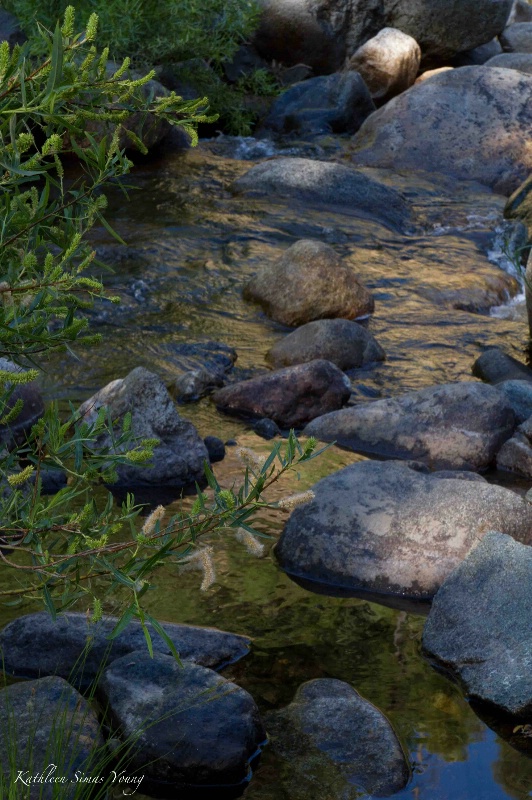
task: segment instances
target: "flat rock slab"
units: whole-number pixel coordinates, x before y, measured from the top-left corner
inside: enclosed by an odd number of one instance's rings
[[[495,527],[525,543],[532,543],[532,506],[512,491],[480,481],[444,477],[415,471],[402,463],[365,461],[348,466],[320,481],[313,487],[315,500],[295,509],[286,524],[275,550],[276,557],[282,569],[299,582],[327,594],[360,594],[365,592],[391,597],[428,601],[432,598],[443,582],[487,532]]]
[[[8,624],[0,633],[0,651],[5,672],[16,677],[30,678],[48,675],[58,675],[84,687],[90,685],[105,663],[109,663],[129,653],[147,647],[140,623],[132,621],[116,639],[110,641],[108,637],[118,622],[117,618],[105,617],[98,623],[88,626],[86,615],[78,613],[64,613],[54,621],[46,611],[22,616]],[[215,669],[219,669],[242,658],[249,652],[250,640],[245,637],[211,628],[204,628],[188,625],[164,623],[164,628],[182,659]],[[169,655],[171,650],[157,632],[150,628],[154,651]],[[92,645],[85,659],[81,662],[89,634],[92,638]]]
[[[399,192],[372,179],[355,169],[336,163],[304,158],[281,157],[257,164],[232,184],[233,192],[254,196],[293,198],[308,204],[326,204],[344,207],[352,213],[375,218],[384,225],[404,233],[411,232],[415,227],[410,204]]]
[[[511,537],[498,532],[489,532],[478,545],[447,579],[435,597],[423,634],[423,648],[426,655],[458,679],[469,697],[489,704],[498,710],[529,720],[532,713],[532,628],[530,620],[530,589],[532,585],[532,547],[517,542]]]
[[[499,193],[509,195],[521,184],[532,170],[532,152],[529,147],[529,132],[532,125],[532,76],[517,71],[494,67],[472,66],[444,72],[416,85],[370,116],[353,138],[353,161],[355,165],[403,170],[429,170],[465,180],[474,180],[489,186]]]
[[[99,692],[121,737],[125,738],[141,731],[132,754],[132,770],[136,767],[145,774],[148,783],[164,783],[166,787],[225,786],[243,783],[250,775],[250,762],[265,742],[266,735],[255,701],[246,691],[208,669],[186,662],[181,666],[171,657],[155,653],[153,660],[146,651],[138,651],[113,662],[105,671],[99,685]]]
[[[0,765],[4,775],[10,776],[10,756],[12,754],[16,771],[14,777],[21,773],[21,778],[18,787],[22,792],[15,796],[30,800],[51,800],[58,797],[57,790],[61,792],[60,797],[65,799],[79,797],[80,786],[76,779],[76,773],[91,774],[91,766],[106,758],[105,744],[97,716],[84,698],[61,677],[47,677],[37,680],[14,684],[0,691]],[[42,783],[31,783],[31,777],[42,774],[45,778]]]
[[[511,406],[505,395],[492,386],[474,382],[464,382],[442,385],[403,395],[341,410],[316,419],[305,428],[305,435],[314,436],[322,441],[335,443],[352,450],[390,458],[412,459],[425,463],[432,469],[462,469],[476,471],[488,468],[502,444],[511,436],[515,426],[515,417]]]
[[[405,788],[410,776],[410,769],[401,745],[390,723],[382,712],[362,697],[348,683],[333,679],[315,679],[300,686],[292,703],[282,710],[267,715],[268,730],[273,740],[272,744],[279,753],[290,760],[299,782],[321,784],[322,796],[349,798],[360,795],[352,793],[353,785],[373,796],[387,796]]]
[[[333,408],[341,408],[349,399],[351,392],[351,385],[348,377],[329,361],[319,359],[289,367],[226,387],[216,392],[213,396],[216,406],[226,413],[247,418],[269,418],[283,428],[301,427],[309,421]]]

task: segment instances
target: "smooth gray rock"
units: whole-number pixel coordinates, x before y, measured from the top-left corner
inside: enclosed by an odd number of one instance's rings
[[[497,388],[504,393],[513,409],[516,420],[519,425],[532,416],[532,381],[520,380],[508,380],[497,383]]]
[[[509,26],[515,23],[532,21],[532,5],[526,0],[514,0],[513,6],[509,17],[506,24]]]
[[[216,463],[222,461],[225,457],[226,452],[224,442],[219,438],[215,436],[208,436],[203,439],[208,452],[210,461],[212,463]]]
[[[391,724],[381,711],[363,697],[347,683],[334,679],[314,679],[300,686],[292,702],[286,708],[268,714],[267,722],[274,749],[283,757],[289,760],[298,783],[318,785],[324,797],[350,798],[356,796],[354,786],[376,797],[390,795],[405,787],[410,777],[410,769],[400,742]]]
[[[532,53],[532,21],[513,24],[504,29],[500,37],[500,41],[503,48],[506,52]]]
[[[413,85],[419,70],[421,58],[421,50],[415,39],[397,29],[386,27],[360,47],[356,51],[346,62],[346,69],[354,70],[360,74],[368,88],[373,99],[380,101],[386,101],[406,90]]]
[[[354,450],[384,457],[412,459],[428,464],[432,469],[452,469],[480,471],[489,467],[502,444],[512,435],[515,425],[515,418],[510,404],[504,395],[494,387],[475,382],[446,384],[399,396],[341,410],[316,419],[305,428],[305,435],[314,436],[322,441],[334,441],[341,446]]]
[[[204,463],[209,460],[207,450],[194,425],[180,416],[162,380],[156,375],[139,366],[123,378],[111,382],[82,404],[79,412],[89,424],[95,420],[100,408],[106,407],[118,431],[127,412],[132,414],[131,432],[136,439],[158,439],[160,444],[155,448],[153,462],[149,467],[126,464],[118,465],[118,487],[148,486],[185,486],[204,479]],[[112,448],[111,435],[105,434],[98,439],[98,446],[102,449]]]
[[[453,67],[480,65],[486,64],[488,60],[500,55],[503,51],[498,38],[495,38],[490,41],[475,48],[456,55],[452,60]]]
[[[528,145],[529,132],[532,126],[532,76],[513,70],[472,66],[443,72],[416,85],[370,116],[353,139],[353,161],[356,165],[401,170],[425,170],[437,172],[463,180],[474,180],[489,186],[499,193],[509,195],[521,184],[532,170],[532,152]]]
[[[376,181],[356,170],[341,164],[296,157],[281,157],[257,164],[232,184],[232,191],[252,196],[264,196],[294,198],[306,204],[328,204],[348,208],[350,212],[373,216],[388,227],[406,233],[413,230],[414,224],[411,207],[407,201],[399,192]]]
[[[506,442],[503,445],[498,453],[496,462],[498,469],[512,472],[526,478],[532,478],[532,442],[519,428],[514,435]]]
[[[440,477],[415,471],[403,463],[363,461],[346,467],[318,482],[313,488],[315,499],[295,509],[286,524],[275,550],[276,557],[282,569],[305,586],[327,594],[362,594],[426,601],[431,599],[447,577],[489,529],[496,527],[526,543],[532,543],[532,506],[514,492],[485,482]]]
[[[195,786],[224,786],[244,783],[249,776],[250,762],[267,738],[255,702],[247,692],[214,672],[197,665],[185,663],[181,666],[171,657],[155,653],[153,660],[146,651],[139,651],[113,662],[105,671],[99,684],[99,691],[121,738],[140,732],[132,753],[131,770],[138,769],[145,774],[147,782],[164,784],[167,792],[170,786],[176,789]]]
[[[490,59],[485,65],[487,67],[494,67],[512,69],[529,74],[532,74],[532,53],[503,53]]]
[[[51,800],[58,797],[57,790],[61,791],[60,797],[66,800],[79,796],[79,784],[76,780],[76,773],[90,775],[95,765],[108,757],[97,716],[83,697],[63,679],[58,677],[47,677],[39,680],[14,684],[0,691],[0,766],[6,778],[16,769],[15,780],[21,772],[18,788],[25,792],[16,795],[28,800]],[[30,777],[42,774],[49,780],[32,783]],[[14,754],[14,765],[10,763],[10,754]],[[53,783],[54,778],[62,781],[60,785]]]
[[[0,425],[0,449],[5,446],[9,449],[24,442],[32,427],[44,413],[44,403],[42,395],[36,381],[15,386],[7,403],[7,411],[11,410],[18,401],[22,400],[23,406],[17,417],[8,425]],[[12,373],[18,373],[25,372],[22,368],[5,358],[0,357],[0,370]]]
[[[267,315],[276,321],[288,326],[299,326],[314,320],[339,317],[350,320],[370,315],[374,309],[373,296],[358,279],[353,269],[343,262],[330,245],[314,240],[300,240],[285,251],[279,259],[270,266],[265,266],[245,285],[243,294],[245,299],[259,303]]]
[[[112,640],[108,638],[119,619],[112,617],[105,617],[99,622],[89,627],[85,613],[63,613],[54,621],[46,611],[22,616],[9,623],[0,633],[0,650],[5,671],[12,676],[20,678],[32,678],[50,675],[57,675],[85,688],[91,683],[104,665],[147,646],[140,623],[136,621],[131,621],[120,635]],[[250,641],[245,637],[211,628],[169,623],[164,623],[163,627],[183,660],[189,661],[214,669],[219,669],[242,658],[249,652]],[[154,651],[170,655],[170,650],[159,634],[150,627]],[[92,638],[91,648],[81,663],[89,634]]]
[[[530,623],[530,588],[532,584],[532,548],[500,532],[491,531],[446,580],[434,599],[423,633],[423,647],[425,654],[439,666],[457,677],[469,698],[489,703],[495,709],[529,720],[532,711],[532,627]]]
[[[489,383],[496,385],[510,381],[515,382],[520,381],[532,382],[532,369],[495,346],[484,351],[476,360],[473,365],[472,370],[473,375]]]
[[[361,325],[346,319],[322,319],[307,323],[281,339],[268,351],[266,358],[276,368],[310,361],[316,359],[325,359],[333,363],[340,369],[344,371],[364,366],[371,363],[385,360],[385,353],[372,334]]]
[[[213,399],[217,407],[226,413],[247,418],[269,418],[282,428],[301,427],[311,420],[329,410],[341,408],[349,399],[351,392],[350,380],[331,362],[319,359],[304,364],[300,364],[282,369],[225,387],[214,394]]]
[[[298,138],[326,134],[355,133],[364,121],[376,108],[366,84],[358,73],[335,73],[331,75],[316,77],[294,85],[281,94],[273,103],[262,127],[281,135],[294,135]]]

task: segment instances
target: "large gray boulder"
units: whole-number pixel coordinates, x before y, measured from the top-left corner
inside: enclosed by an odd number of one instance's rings
[[[325,359],[332,362],[340,369],[344,371],[364,366],[373,362],[385,360],[385,353],[372,334],[361,325],[346,319],[322,319],[307,323],[281,339],[268,351],[266,358],[275,367],[282,367],[319,359]]]
[[[311,420],[329,410],[341,408],[349,399],[351,392],[350,380],[335,365],[328,361],[317,359],[304,364],[300,364],[282,369],[225,387],[214,394],[213,398],[217,407],[226,413],[247,418],[268,418],[283,428],[301,427]]]
[[[0,770],[5,778],[4,787],[11,785],[19,790],[13,797],[22,797],[26,800],[53,800],[59,796],[67,800],[80,796],[79,774],[94,775],[94,767],[109,759],[101,731],[101,726],[95,712],[78,692],[60,677],[47,677],[42,679],[14,684],[0,691]],[[44,780],[32,782],[31,777],[42,775]],[[13,776],[13,783],[9,783],[9,775]]]
[[[505,52],[532,53],[532,21],[527,22],[515,23],[506,28],[500,36],[500,40]]]
[[[532,548],[516,541],[500,532],[488,532],[478,545],[447,579],[435,597],[423,634],[423,648],[426,655],[442,669],[449,671],[461,684],[468,697],[488,703],[497,710],[529,720],[532,713],[532,627],[530,623],[530,588],[532,584]]]
[[[532,74],[532,53],[503,53],[492,58],[486,62],[485,66],[512,69],[528,74]]]
[[[502,444],[512,435],[515,425],[514,413],[506,397],[494,387],[474,382],[462,382],[442,385],[407,394],[337,411],[315,420],[305,428],[305,434],[327,442],[334,441],[341,446],[357,451],[385,457],[412,459],[425,463],[432,469],[463,469],[477,471],[489,468]]]
[[[259,303],[268,315],[276,321],[289,326],[299,326],[314,320],[329,318],[357,319],[372,313],[374,309],[373,296],[357,278],[353,270],[344,263],[331,246],[315,240],[300,240],[286,250],[274,264],[262,268],[244,287],[244,298]]]
[[[439,172],[464,180],[476,180],[503,194],[510,194],[522,183],[532,169],[532,152],[529,146],[529,132],[532,125],[532,76],[513,70],[472,66],[443,72],[413,87],[370,116],[353,139],[355,165],[406,170],[425,170]]]
[[[364,698],[347,683],[334,679],[315,679],[300,686],[292,702],[285,708],[268,714],[266,719],[273,746],[280,756],[288,760],[301,792],[295,787],[295,798],[308,797],[309,787],[318,785],[322,797],[340,797],[349,800],[360,795],[355,786],[374,796],[387,796],[403,789],[410,778],[410,769],[400,742],[391,724],[381,711]]]
[[[138,367],[123,378],[111,382],[82,404],[79,410],[85,421],[92,424],[102,406],[106,408],[118,434],[121,430],[123,420],[127,413],[131,413],[131,432],[135,439],[158,439],[160,444],[155,448],[153,462],[149,467],[126,463],[119,465],[117,486],[127,487],[140,486],[182,486],[189,485],[204,478],[203,464],[208,460],[207,450],[195,427],[187,420],[180,416],[162,380],[144,368]],[[113,440],[110,434],[101,434],[96,445],[102,450],[113,452]]]
[[[414,84],[420,66],[421,52],[419,45],[412,37],[396,29],[387,27],[382,29],[379,33],[364,44],[346,61],[346,69],[354,70],[360,74],[374,99],[380,101],[385,101],[406,90]]]
[[[532,506],[512,491],[480,481],[422,473],[402,463],[365,461],[348,466],[318,482],[313,488],[315,499],[293,510],[274,552],[283,570],[307,587],[329,594],[371,594],[383,599],[429,601],[449,575],[488,530],[494,526],[525,543],[532,543]]]
[[[267,116],[263,123],[263,128],[281,135],[294,135],[299,138],[331,133],[355,133],[366,119],[376,108],[365,82],[359,74],[352,72],[316,77],[294,85],[281,94],[273,103]]]
[[[352,213],[372,216],[386,226],[404,233],[412,231],[414,227],[411,206],[399,192],[376,181],[361,172],[341,164],[296,157],[281,157],[257,164],[232,184],[232,191],[252,196],[266,196],[296,199],[305,204],[319,205],[324,204],[345,207]]]
[[[113,724],[122,739],[135,735],[135,744],[131,752],[130,771],[139,770],[148,785],[164,785],[165,791],[204,786],[219,787],[242,784],[249,778],[250,762],[257,754],[266,737],[256,704],[247,692],[209,669],[189,663],[179,664],[171,657],[156,653],[152,659],[146,651],[139,651],[115,661],[106,669],[99,684],[99,692],[109,712]]]
[[[117,637],[111,640],[109,637],[119,620],[108,616],[90,626],[84,613],[63,613],[54,621],[47,612],[38,612],[17,618],[4,627],[0,633],[0,654],[5,672],[17,678],[35,678],[52,675],[57,675],[84,688],[90,685],[99,672],[107,664],[147,645],[140,622],[132,620]],[[163,628],[179,654],[181,659],[217,670],[240,659],[249,652],[250,641],[245,637],[216,629],[181,624],[163,623]],[[154,652],[171,655],[170,648],[161,637],[148,623]],[[90,636],[90,648],[86,647]]]

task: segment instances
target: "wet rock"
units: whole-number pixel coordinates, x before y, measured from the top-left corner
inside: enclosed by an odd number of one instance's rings
[[[16,677],[27,678],[57,675],[85,688],[92,682],[105,662],[110,663],[146,646],[144,635],[140,623],[133,621],[113,640],[108,639],[119,618],[105,617],[99,622],[89,627],[85,613],[63,613],[54,621],[47,612],[37,612],[20,617],[7,625],[0,633],[0,648],[6,673]],[[211,628],[169,623],[164,623],[163,627],[172,641],[182,660],[197,663],[213,669],[219,669],[240,659],[248,653],[250,641],[245,637]],[[159,634],[149,626],[154,652],[170,655],[170,649]],[[85,659],[81,662],[89,634],[92,638],[92,645]]]
[[[491,40],[503,30],[512,6],[512,0],[463,0],[450,4],[436,0],[384,0],[384,12],[387,26],[396,28],[413,37],[420,46],[425,60],[441,61],[463,51],[470,50]]]
[[[530,624],[530,587],[532,583],[532,548],[516,541],[500,532],[491,531],[446,580],[436,596],[423,633],[423,648],[427,656],[458,679],[468,697],[487,703],[499,711],[528,719],[532,713],[532,674],[530,670],[532,647],[532,628]]]
[[[404,788],[410,778],[410,770],[403,749],[393,728],[384,714],[345,682],[334,679],[315,679],[300,686],[291,704],[279,711],[269,713],[267,717],[268,730],[273,739],[272,744],[278,753],[289,760],[298,782],[317,784],[324,793],[320,796],[350,798],[354,786],[373,796],[387,796]]]
[[[410,205],[399,192],[375,181],[364,174],[341,164],[304,158],[288,157],[281,157],[257,164],[232,184],[233,192],[255,196],[264,196],[296,198],[306,204],[327,204],[347,207],[350,212],[373,216],[387,226],[405,233],[413,230],[414,224]]]
[[[497,388],[504,393],[513,409],[516,420],[516,422],[520,424],[532,416],[532,381],[518,380],[508,380],[497,383]]]
[[[22,30],[16,17],[4,10],[0,8],[0,42],[4,41],[8,41],[11,48],[17,44],[21,45],[25,42],[27,38]]]
[[[166,789],[204,786],[219,787],[243,783],[249,777],[250,763],[266,737],[256,704],[247,692],[214,672],[201,666],[185,663],[181,666],[171,657],[156,653],[152,659],[147,652],[138,651],[115,661],[105,670],[98,688],[108,708],[113,724],[119,729],[121,738],[141,732],[135,743],[130,769],[144,773],[147,784],[164,784]]]
[[[360,127],[363,121],[376,109],[364,80],[356,73],[336,73],[332,75],[316,77],[294,85],[281,94],[274,102],[263,124],[263,128],[281,135],[295,134],[298,138],[331,133],[355,133]]]
[[[224,385],[227,375],[232,369],[237,359],[236,349],[218,342],[209,341],[194,343],[173,343],[168,349],[168,365],[177,376],[170,384],[170,392],[179,402],[190,402],[195,401]]]
[[[421,50],[415,39],[400,31],[392,28],[383,28],[378,34],[360,47],[346,62],[346,69],[358,71],[368,88],[374,100],[385,101],[409,88],[414,83],[419,70],[421,55]]]
[[[500,41],[504,51],[509,52],[532,53],[532,21],[527,22],[516,23],[506,28],[500,36]]]
[[[79,796],[79,784],[76,780],[76,773],[90,774],[95,762],[106,757],[105,746],[98,718],[85,699],[63,679],[56,677],[47,677],[39,680],[15,684],[0,691],[0,739],[4,744],[0,750],[0,767],[6,779],[16,768],[15,777],[22,773],[18,787],[32,776],[44,774],[48,780],[31,784],[19,795],[27,800],[50,800],[57,797],[58,784],[53,783],[53,779],[65,778],[67,783],[58,788],[65,800]],[[9,761],[14,755],[14,764]]]
[[[452,60],[453,67],[480,65],[484,64],[490,59],[502,53],[502,48],[497,37],[475,48],[456,55]]]
[[[474,382],[463,382],[442,385],[403,395],[341,410],[317,419],[305,428],[305,434],[326,441],[332,441],[353,450],[385,457],[413,459],[426,463],[433,469],[462,469],[476,471],[488,468],[502,444],[512,435],[515,423],[513,411],[505,396],[494,387]]]
[[[17,417],[7,425],[0,425],[0,447],[11,448],[24,442],[32,427],[44,413],[44,404],[41,392],[36,382],[32,382],[15,386],[7,405],[7,411],[12,409],[19,399],[23,401],[23,407]],[[0,370],[12,373],[20,373],[25,371],[7,359],[0,357]]]
[[[385,353],[372,334],[359,324],[343,319],[322,319],[307,323],[277,342],[267,353],[267,359],[276,368],[311,361],[315,359],[325,359],[333,363],[340,369],[344,371],[364,366],[373,362],[385,360]]]
[[[528,147],[528,132],[532,124],[532,107],[529,100],[532,90],[532,77],[514,70],[473,66],[445,72],[415,86],[392,101],[369,117],[353,139],[353,159],[356,165],[405,170],[426,170],[444,173],[462,180],[474,180],[487,185],[502,194],[511,194],[532,170],[532,153]]]
[[[141,486],[185,486],[204,479],[203,466],[208,457],[206,448],[193,424],[179,416],[176,408],[161,379],[144,368],[137,367],[124,378],[113,381],[80,406],[80,412],[89,424],[95,420],[100,408],[106,407],[117,431],[121,431],[121,424],[127,412],[132,414],[131,432],[136,439],[158,439],[160,443],[155,449],[152,466],[142,466],[123,464],[118,466],[118,487]],[[104,450],[113,447],[110,434],[104,434],[98,438],[98,447]]]
[[[203,439],[208,452],[210,463],[216,463],[222,461],[225,456],[225,446],[222,440],[214,436],[208,436]]]
[[[213,399],[219,409],[227,413],[248,418],[259,417],[267,417],[283,428],[301,427],[308,422],[328,410],[341,408],[349,399],[351,388],[348,378],[330,362],[323,360],[315,360],[307,363],[286,368],[223,388],[214,394]]]
[[[532,382],[532,370],[524,364],[506,353],[499,348],[495,347],[491,347],[484,351],[476,360],[473,365],[472,370],[473,375],[489,383],[496,385],[503,382],[512,381],[523,381]]]
[[[271,419],[267,418],[262,418],[255,423],[253,427],[254,432],[259,436],[267,440],[270,440],[281,434],[281,431],[277,424]]]
[[[313,487],[315,500],[295,509],[285,526],[274,552],[282,569],[307,588],[330,594],[374,595],[378,598],[397,598],[429,601],[447,577],[487,531],[495,527],[526,543],[532,543],[532,506],[512,491],[483,482],[436,476],[415,471],[402,463],[365,461],[348,466],[320,481]]]
[[[532,53],[503,53],[490,59],[485,65],[488,67],[496,67],[517,70],[528,74],[532,74]]]
[[[514,0],[513,6],[509,17],[507,21],[507,27],[515,23],[526,22],[532,21],[532,6],[525,0]]]
[[[366,316],[374,311],[373,296],[356,277],[353,270],[349,268],[329,245],[313,240],[300,240],[286,250],[274,264],[263,268],[244,286],[244,298],[259,303],[270,317],[276,321],[289,326],[299,326],[313,320],[338,317],[350,320]]]

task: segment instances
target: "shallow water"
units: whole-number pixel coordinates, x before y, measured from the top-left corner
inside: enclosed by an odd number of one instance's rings
[[[265,352],[288,330],[267,319],[259,308],[242,301],[243,282],[299,238],[310,237],[331,243],[375,294],[376,312],[367,324],[388,353],[386,363],[351,374],[355,403],[450,381],[471,379],[471,364],[486,346],[498,345],[522,359],[529,341],[520,303],[506,302],[521,290],[518,282],[509,282],[496,264],[511,268],[504,255],[503,199],[476,185],[459,185],[420,176],[397,176],[367,171],[402,190],[414,203],[420,222],[418,232],[407,239],[373,221],[331,208],[313,209],[279,201],[233,197],[228,189],[231,181],[249,168],[256,144],[223,138],[202,145],[195,152],[139,167],[129,181],[135,188],[128,203],[118,193],[112,196],[110,220],[130,245],[127,250],[103,238],[97,242],[116,272],[105,279],[111,291],[123,297],[119,309],[100,303],[92,316],[93,327],[105,334],[101,348],[57,357],[49,364],[45,386],[48,395],[77,403],[109,381],[142,364],[171,380],[173,352],[176,343],[211,339],[231,345],[238,350],[237,374],[248,375],[266,369]],[[290,702],[299,683],[319,676],[346,680],[390,717],[415,768],[411,785],[395,797],[422,800],[495,800],[532,798],[532,762],[505,743],[475,715],[456,687],[432,669],[419,654],[423,618],[356,599],[341,599],[314,595],[295,585],[276,566],[272,555],[256,561],[234,542],[218,541],[216,549],[218,583],[206,594],[199,594],[197,574],[161,574],[149,604],[160,619],[216,626],[254,637],[253,655],[224,672],[253,693],[263,712]],[[339,800],[323,774],[302,779],[268,748],[245,795],[248,800]],[[202,433],[233,438],[266,453],[270,445],[257,438],[244,423],[219,414],[208,399],[180,408]],[[302,488],[360,457],[332,447],[321,459],[311,463],[302,477]],[[216,470],[221,480],[230,482],[240,471],[232,448]],[[483,293],[487,278],[494,286],[501,280],[510,291],[496,302],[487,302]],[[263,526],[274,542],[283,520],[268,518]],[[490,316],[490,305],[502,304],[505,309]],[[3,615],[6,622],[19,611]]]

